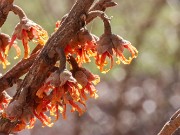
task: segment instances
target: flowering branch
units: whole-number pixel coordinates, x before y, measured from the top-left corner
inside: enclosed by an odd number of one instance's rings
[[[48,71],[50,71],[57,60],[57,53],[55,49],[60,46],[61,47],[65,46],[68,42],[73,36],[82,26],[83,22],[81,21],[80,17],[82,14],[86,14],[89,9],[94,1],[95,0],[78,0],[70,12],[68,16],[57,31],[57,32],[53,34],[51,38],[47,41],[46,45],[36,59],[30,70],[23,81],[22,84],[19,89],[23,91],[28,94],[24,96],[25,101],[24,99],[25,102],[19,101],[22,103],[19,108],[21,110],[28,109],[23,107],[25,106],[24,105],[32,104],[34,101],[34,96],[35,96],[38,89],[42,84],[47,77]],[[5,128],[1,128],[1,132],[5,132],[6,130],[6,126],[0,125],[0,127],[4,127]],[[17,110],[17,105],[16,107],[12,109],[12,113]],[[1,121],[5,121],[1,118],[0,123],[1,125]],[[16,115],[19,117],[19,114]]]
[[[0,132],[9,133],[18,132],[26,127],[33,128],[36,117],[45,125],[51,127],[53,124],[51,118],[45,114],[50,111],[50,115],[55,116],[56,121],[59,117],[59,110],[65,119],[66,117],[66,106],[70,105],[72,108],[71,112],[78,111],[80,116],[86,109],[86,100],[88,99],[88,95],[92,98],[98,98],[96,87],[95,86],[100,80],[99,76],[95,75],[85,68],[83,68],[83,63],[91,62],[90,57],[95,58],[96,64],[101,72],[107,72],[108,70],[102,68],[107,65],[106,58],[108,56],[111,60],[111,69],[113,65],[113,55],[117,56],[118,64],[122,61],[125,64],[129,64],[133,58],[136,58],[138,52],[135,47],[132,46],[131,43],[119,36],[111,33],[110,19],[106,16],[104,12],[107,7],[112,7],[118,4],[109,0],[99,0],[93,7],[94,0],[77,0],[75,4],[69,13],[63,17],[61,21],[57,22],[55,31],[49,39],[47,32],[39,25],[29,19],[21,8],[15,5],[11,5],[9,9],[19,16],[20,21],[16,26],[11,39],[8,35],[6,35],[1,33],[1,46],[3,47],[0,53],[4,68],[8,62],[6,62],[8,52],[13,45],[17,51],[18,57],[20,53],[16,44],[15,40],[21,40],[24,47],[24,59],[15,66],[3,76],[0,80],[2,87],[0,91],[6,100],[3,100],[3,108],[5,108],[1,115],[0,124]],[[85,26],[87,24],[97,17],[100,17],[104,23],[104,32],[100,38],[90,33]],[[2,91],[11,86],[18,82],[17,92],[12,99],[8,100],[9,98]],[[28,43],[31,41],[38,44],[30,56],[29,55],[30,51]],[[124,49],[128,49],[133,56],[126,59],[123,54]],[[72,68],[70,71],[66,68],[67,60]],[[22,81],[18,78],[26,73],[27,73],[25,77]]]

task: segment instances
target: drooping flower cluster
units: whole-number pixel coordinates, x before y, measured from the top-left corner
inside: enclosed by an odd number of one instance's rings
[[[50,115],[55,116],[56,121],[59,117],[59,113],[62,113],[63,118],[66,119],[66,108],[68,104],[72,107],[71,112],[77,111],[81,116],[86,110],[86,106],[85,103],[87,99],[87,95],[89,92],[90,97],[95,98],[97,98],[97,91],[92,83],[93,81],[97,83],[96,79],[98,79],[98,76],[93,74],[86,70],[82,68],[83,69],[77,70],[79,71],[72,70],[73,74],[67,70],[66,69],[61,72],[60,71],[56,71],[50,75],[51,76],[47,79],[45,84],[37,91],[36,95],[38,96],[39,100],[37,104],[37,106],[34,110],[34,113],[37,118],[43,123],[43,125],[51,126],[53,125],[50,117],[49,117],[45,114],[48,110],[50,113]],[[83,74],[85,78],[81,79],[80,79],[79,75]],[[85,79],[84,81],[82,80]]]
[[[16,25],[16,26],[11,39],[9,35],[2,33],[0,33],[0,63],[2,63],[4,69],[5,68],[7,67],[5,66],[10,64],[7,59],[8,53],[12,46],[14,47],[17,53],[16,57],[14,57],[15,59],[19,57],[21,55],[21,51],[18,45],[17,44],[16,39],[21,40],[24,47],[24,58],[28,58],[30,51],[28,43],[30,41],[32,41],[37,44],[44,46],[48,39],[48,35],[46,31],[39,25],[35,23],[29,19],[25,17]]]
[[[95,56],[96,54],[96,41],[98,41],[98,37],[97,37],[94,35],[90,33],[89,32],[86,28],[82,28],[76,35],[69,43],[66,47],[65,49],[65,53],[68,54],[74,54],[76,55],[76,59],[79,65],[81,65],[83,63],[91,62],[90,57]]]
[[[82,65],[82,63],[86,63],[91,61],[90,58],[92,56],[95,58],[96,64],[102,73],[106,73],[107,72],[112,68],[114,63],[114,58],[112,57],[116,56],[118,60],[115,62],[118,64],[120,64],[121,60],[124,64],[130,64],[133,58],[136,58],[138,53],[137,49],[133,46],[131,44],[129,41],[125,40],[121,37],[119,35],[111,34],[103,34],[100,38],[100,39],[93,35],[88,32],[88,30],[83,28],[79,32],[69,43],[66,47],[65,50],[66,54],[75,54],[77,62],[80,65]],[[124,55],[124,53],[123,55],[124,49],[128,49],[132,56],[127,59]],[[110,68],[108,69],[104,69],[104,67],[108,64],[106,60],[106,57],[109,57],[111,61]]]
[[[33,114],[33,107],[31,106],[24,105],[22,104],[22,100],[15,100],[9,104],[7,108],[5,108],[5,109],[2,116],[5,119],[7,119],[11,121],[12,122],[18,122],[14,128],[13,127],[12,132],[17,132],[22,130],[26,128],[26,127],[30,129],[34,127],[35,121],[36,119]],[[15,109],[15,111],[12,110]]]
[[[55,66],[56,71],[50,71],[49,76],[43,84],[43,85],[35,94],[32,105],[23,104],[24,97],[19,98],[22,94],[17,98],[13,99],[13,100],[9,105],[10,98],[6,94],[2,95],[0,102],[0,110],[6,108],[3,114],[3,118],[7,119],[11,121],[16,121],[18,122],[12,131],[15,132],[19,131],[25,128],[32,128],[37,118],[43,123],[43,126],[53,126],[53,122],[52,118],[54,118],[54,121],[58,120],[61,114],[64,119],[66,119],[66,110],[67,106],[71,106],[71,112],[77,111],[81,116],[86,110],[86,102],[88,99],[88,97],[94,98],[98,98],[97,91],[95,86],[100,80],[99,76],[93,74],[85,68],[83,68],[83,64],[86,63],[91,62],[91,57],[95,59],[95,63],[102,73],[106,73],[113,67],[114,63],[114,57],[117,57],[116,63],[119,64],[121,62],[125,64],[129,64],[133,59],[137,57],[138,52],[136,48],[132,46],[130,42],[117,35],[111,33],[111,29],[109,19],[105,16],[103,12],[100,12],[100,18],[103,20],[105,28],[104,34],[99,38],[92,34],[84,27],[79,30],[72,38],[64,48],[59,49],[65,51],[61,54],[57,51],[59,48],[56,48],[55,50],[60,59],[60,65],[56,63]],[[25,16],[16,26],[11,39],[7,34],[0,34],[0,60],[4,67],[9,64],[6,58],[11,47],[14,46],[17,52],[17,57],[21,55],[20,49],[15,42],[16,39],[21,40],[24,47],[24,58],[28,58],[30,51],[28,43],[32,41],[39,45],[38,46],[45,45],[48,39],[48,34],[42,27],[30,20]],[[67,16],[66,15],[61,21],[57,21],[55,31],[57,31],[63,21]],[[126,48],[132,55],[127,59],[123,53]],[[66,69],[66,62],[69,62],[70,66],[70,71]],[[105,68],[108,64],[107,58],[111,59],[110,60],[110,68]],[[63,61],[60,57],[64,57]]]
[[[115,55],[116,56],[118,60],[115,62],[118,64],[120,64],[121,60],[124,64],[130,64],[132,60],[132,59],[137,57],[138,52],[136,48],[132,46],[130,42],[117,35],[113,34],[109,35],[107,34],[103,34],[100,38],[100,39],[97,43],[97,50],[96,63],[100,70],[101,71],[105,73],[109,71],[113,66],[114,61],[113,59],[113,55]],[[124,51],[124,49],[128,49],[132,56],[133,57],[129,57],[129,59],[126,59],[123,53]],[[110,69],[103,69],[107,64],[106,57],[109,57],[111,60],[111,64]]]
[[[82,28],[71,40],[67,46],[66,44],[65,51],[66,55],[75,55],[77,62],[80,66],[84,63],[91,62],[90,57],[94,57],[96,62],[97,67],[99,68],[102,73],[106,73],[113,67],[114,63],[114,58],[112,57],[116,56],[117,58],[116,64],[120,64],[121,61],[124,64],[130,64],[132,60],[133,59],[137,57],[138,53],[137,49],[133,46],[132,46],[130,42],[124,39],[120,36],[119,35],[111,34],[111,28],[109,23],[108,22],[110,21],[105,21],[105,25],[109,25],[109,27],[105,27],[105,31],[109,31],[106,34],[106,32],[99,38],[96,36],[90,33],[86,28]],[[124,55],[124,49],[126,49],[130,52],[132,56],[131,56],[127,59]],[[110,58],[111,64],[110,63],[110,68],[106,69],[104,69],[104,67],[109,64],[108,63],[106,59],[107,57]],[[60,21],[56,22],[56,26],[55,30],[60,27]]]
[[[45,45],[45,44],[48,39],[48,35],[46,31],[39,25],[35,23],[29,19],[25,17],[26,18],[22,18],[22,20],[17,24],[13,33],[12,38],[10,42],[10,45],[8,49],[9,50],[13,44],[16,39],[17,39],[21,40],[24,47],[24,58],[28,58],[29,53],[30,51],[29,47],[28,42],[32,40],[34,42],[40,45]]]

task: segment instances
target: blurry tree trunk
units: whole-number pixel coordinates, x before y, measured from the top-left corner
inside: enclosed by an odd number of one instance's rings
[[[157,1],[155,0],[151,9],[151,10],[142,23],[143,24],[138,24],[140,25],[136,27],[141,30],[137,34],[135,38],[135,42],[134,43],[136,47],[137,47],[139,51],[141,47],[144,39],[146,35],[146,31],[147,33],[149,29],[151,29],[158,18],[158,16],[162,10],[162,9],[166,3],[166,0],[159,0]],[[124,108],[123,103],[124,98],[123,97],[123,93],[127,90],[128,84],[129,83],[128,80],[132,75],[133,71],[133,69],[132,69],[135,63],[131,63],[130,65],[125,68],[127,74],[126,75],[125,79],[119,84],[121,89],[121,91],[119,93],[119,98],[116,104],[118,105],[113,109],[116,110],[115,113],[115,119],[118,119],[119,112]],[[118,129],[118,125],[115,126],[114,135],[119,135],[119,131],[116,129]]]

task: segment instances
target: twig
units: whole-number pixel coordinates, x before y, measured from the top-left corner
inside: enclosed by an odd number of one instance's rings
[[[88,16],[86,20],[88,23],[91,19],[92,22],[92,18],[95,19],[93,18],[99,17],[103,20],[104,24],[104,34],[112,34],[111,29],[110,20],[109,22],[110,18],[108,18],[108,17],[104,12],[100,11],[96,10],[98,11],[93,11],[89,12]]]
[[[96,3],[95,4],[90,10],[90,11],[101,10],[99,11],[104,11],[107,9],[105,8],[116,6],[117,4],[118,3],[111,1],[113,0],[100,0]]]
[[[103,11],[103,12],[109,7],[113,7],[117,5],[117,3],[112,1],[113,0],[100,0],[96,3],[95,4],[90,10],[90,12],[100,10],[98,11]],[[87,20],[86,18],[86,24],[90,23],[95,17],[96,19],[96,16],[91,16],[90,18],[89,16]]]
[[[15,15],[16,13],[18,15],[20,20],[22,20],[22,18],[26,17],[26,15],[24,11],[18,6],[16,5],[12,5],[11,7],[11,11],[13,11]]]
[[[27,59],[23,59],[18,63],[11,69],[3,75],[0,79],[0,93],[8,88],[13,86],[14,82],[15,84],[16,82],[19,78],[20,77],[26,73],[27,73],[27,72],[33,63],[38,54],[39,53],[36,53],[32,55]]]
[[[180,126],[180,109],[174,113],[170,119],[164,126],[160,132],[159,131],[158,135],[172,135]]]

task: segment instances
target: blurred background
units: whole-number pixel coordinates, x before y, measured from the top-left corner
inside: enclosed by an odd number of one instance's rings
[[[106,74],[101,74],[93,63],[86,65],[93,73],[101,75],[101,81],[97,86],[99,97],[97,100],[92,99],[88,100],[87,108],[87,112],[83,115],[80,118],[77,113],[68,113],[67,116],[68,116],[67,120],[59,119],[52,128],[44,127],[43,129],[41,123],[37,122],[35,127],[31,130],[25,130],[19,133],[19,135],[156,135],[170,117],[180,106],[180,23],[180,0],[125,0],[115,0],[119,5],[113,8],[109,8],[106,12],[109,16],[114,16],[111,22],[113,33],[120,35],[131,42],[139,51],[139,56],[129,65],[124,65],[122,64],[114,66],[113,69]],[[50,35],[54,31],[55,23],[59,19],[70,10],[75,1],[76,0],[25,0],[21,1],[15,0],[15,3],[24,9],[28,17],[46,29]],[[10,35],[12,34],[14,26],[18,23],[18,17],[11,13],[1,31]],[[91,32],[99,36],[103,33],[103,23],[98,19],[97,19],[87,26]],[[5,72],[19,60],[13,60],[14,50],[11,50],[13,55],[9,58],[12,65],[3,71],[0,65],[0,71],[2,74]],[[176,131],[175,135],[180,135],[180,131]]]

